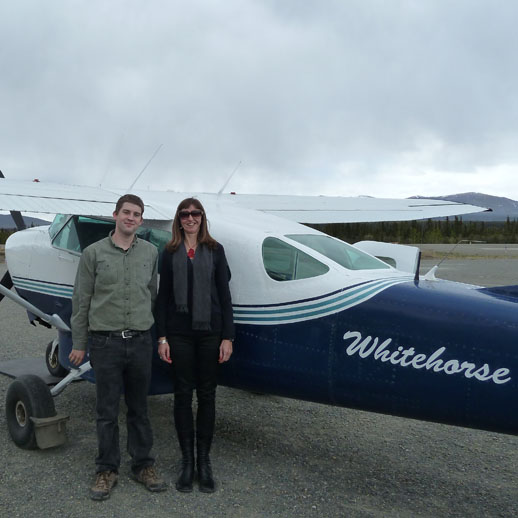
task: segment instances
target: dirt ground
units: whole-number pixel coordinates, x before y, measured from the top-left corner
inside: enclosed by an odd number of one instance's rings
[[[67,444],[54,449],[26,451],[15,446],[8,436],[4,409],[0,410],[0,517],[121,517],[125,516],[182,517],[401,517],[518,517],[518,437],[418,421],[250,393],[219,387],[216,437],[212,455],[218,490],[213,496],[200,493],[180,494],[173,489],[179,453],[174,437],[171,411],[172,395],[150,397],[150,414],[154,430],[157,466],[172,487],[164,494],[152,495],[130,480],[127,455],[123,456],[120,481],[110,500],[98,504],[88,499],[88,489],[92,479],[96,446],[94,413],[95,397],[94,386],[86,382],[72,384],[56,401],[57,412],[69,415]],[[9,300],[0,303],[0,361],[23,357],[43,356],[46,344],[55,336],[53,332],[28,325],[24,311]],[[507,284],[518,270],[517,259],[465,259],[456,257],[442,263],[437,275],[484,285]],[[11,379],[0,375],[0,392],[4,397]],[[125,440],[125,422],[121,416],[121,445]],[[6,267],[0,263],[0,276]],[[422,271],[431,267],[424,263]]]

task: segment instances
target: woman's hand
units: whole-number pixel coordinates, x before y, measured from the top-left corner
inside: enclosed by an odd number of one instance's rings
[[[232,355],[233,349],[233,345],[231,340],[226,339],[222,340],[220,347],[219,362],[219,363],[223,363],[229,360],[230,356]]]
[[[162,341],[165,340],[161,338],[158,347],[158,352],[160,359],[170,364],[172,363],[172,361],[170,355],[170,347],[167,341],[168,340]]]

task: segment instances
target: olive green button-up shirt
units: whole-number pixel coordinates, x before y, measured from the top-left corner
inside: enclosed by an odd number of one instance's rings
[[[155,246],[136,237],[131,247],[126,251],[115,245],[111,235],[87,247],[82,254],[77,271],[72,302],[72,314],[71,321],[73,348],[85,351],[88,339],[88,331],[148,330],[154,324],[153,309],[157,293],[157,262],[158,252]]]

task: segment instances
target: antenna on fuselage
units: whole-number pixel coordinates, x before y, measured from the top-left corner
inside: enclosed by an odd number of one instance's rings
[[[447,252],[441,260],[436,266],[439,267],[441,263],[451,255],[454,251],[457,246],[462,243],[468,243],[470,244],[475,243],[479,244],[484,243],[486,243],[486,241],[473,240],[467,239],[461,239],[463,240],[459,240],[451,250]]]
[[[136,183],[147,168],[151,162],[157,154],[163,145],[164,144],[160,144],[155,151],[144,167],[130,186],[130,187],[126,190],[131,191]]]
[[[224,184],[218,192],[217,194],[219,198],[223,191],[230,181],[241,164],[243,162],[241,161],[240,160]]]

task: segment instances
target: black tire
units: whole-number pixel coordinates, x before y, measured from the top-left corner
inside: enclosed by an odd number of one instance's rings
[[[47,346],[45,355],[46,365],[48,370],[51,375],[55,377],[62,378],[68,375],[68,370],[59,363],[59,343],[56,347],[52,355],[52,346],[53,342],[49,342]]]
[[[52,396],[48,387],[42,379],[34,375],[22,375],[14,380],[8,387],[6,398],[6,417],[9,433],[14,443],[18,446],[25,449],[33,449],[37,447],[34,425],[29,417],[52,417],[56,415],[54,403]]]

